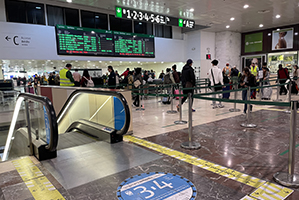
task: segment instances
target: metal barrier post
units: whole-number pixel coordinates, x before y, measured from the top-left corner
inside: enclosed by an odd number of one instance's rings
[[[289,89],[288,98],[288,100],[291,104],[291,80],[288,85]],[[291,108],[287,108],[289,109],[285,111],[286,113],[291,114]]]
[[[174,110],[173,109],[173,88],[174,90],[173,85],[171,85],[171,90],[170,94],[172,95],[170,95],[171,101],[171,110],[167,111],[167,113],[172,114],[174,114],[178,112]]]
[[[30,150],[30,155],[33,155],[33,146],[32,141],[31,128],[30,113],[28,100],[25,100],[25,104],[26,120],[27,125],[28,137],[29,142],[28,146]]]
[[[139,95],[138,94],[139,102],[139,108],[135,109],[138,111],[142,111],[146,109],[142,108],[141,101],[141,95]],[[140,91],[142,90],[138,90],[138,92],[139,94],[142,92]],[[142,87],[140,86],[139,86],[139,89]]]
[[[259,91],[260,93],[259,98],[260,102],[262,99],[262,90],[261,85],[262,87],[262,81],[259,81],[259,88],[260,86]]]
[[[279,86],[277,86],[277,98],[274,100],[272,101],[281,101],[283,100],[279,99]]]
[[[208,80],[209,79],[205,79],[205,93],[207,93],[207,88],[208,82],[207,84]]]
[[[298,102],[296,101],[292,101],[290,110],[291,109],[290,128],[289,148],[288,157],[288,173],[284,172],[277,172],[277,173],[273,175],[274,179],[274,180],[283,185],[289,187],[298,187],[299,185],[299,175],[295,174],[294,175],[295,159],[296,137],[296,124],[297,112],[297,108]]]
[[[182,118],[182,97],[180,95],[179,97],[179,120],[174,122],[176,124],[186,124],[187,122],[188,121],[183,121]],[[179,95],[181,94],[181,88],[179,88]]]
[[[237,109],[236,106],[236,102],[234,104],[234,108],[229,109],[230,112],[240,112],[240,109]],[[234,98],[236,101],[237,98],[237,92],[236,90],[234,93]],[[235,83],[235,89],[234,87],[235,91],[237,88],[237,83]]]
[[[188,103],[189,107],[188,128],[189,137],[189,141],[185,142],[184,141],[181,145],[182,148],[189,149],[197,149],[201,147],[201,145],[199,143],[195,142],[192,141],[192,93],[188,93]]]
[[[251,105],[250,102],[247,106],[247,110],[246,123],[242,123],[241,125],[242,127],[251,128],[256,128],[257,126],[257,125],[250,123],[250,118],[251,110],[250,112],[251,108],[250,109]],[[247,101],[250,101],[251,95],[251,91],[250,87],[248,87],[247,96]]]

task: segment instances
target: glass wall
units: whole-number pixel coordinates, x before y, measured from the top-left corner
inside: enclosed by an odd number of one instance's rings
[[[281,64],[288,69],[290,74],[292,74],[293,69],[293,65],[297,65],[298,63],[298,52],[296,51],[291,51],[293,52],[288,52],[272,53],[268,54],[268,66],[270,70],[271,73],[277,73],[279,63],[280,64]]]

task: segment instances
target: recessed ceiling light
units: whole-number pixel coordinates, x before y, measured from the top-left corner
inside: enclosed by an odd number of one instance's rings
[[[91,62],[89,60],[86,62]]]
[[[277,30],[278,31],[280,31],[279,27]]]
[[[276,18],[280,18],[281,16],[280,15],[276,15]]]
[[[65,0],[69,3],[72,3],[72,0]]]
[[[271,33],[268,33],[268,36],[271,36]]]
[[[142,25],[142,22],[139,22],[139,25]]]
[[[99,16],[95,16],[95,18],[99,18]]]
[[[38,6],[35,8],[39,10],[42,8]]]
[[[245,9],[246,9],[250,6],[247,4],[246,4],[242,7]]]
[[[230,28],[229,24],[228,26],[227,24],[226,28]]]
[[[95,32],[93,31],[90,32],[93,34],[95,34]]]
[[[235,19],[236,18],[232,17],[231,16],[230,21],[234,21]]]
[[[192,8],[188,11],[193,12],[194,12],[194,8]]]
[[[260,23],[259,27],[263,27],[265,25],[261,24]]]
[[[298,32],[293,33],[296,35],[298,35]]]
[[[103,61],[98,61],[101,63]]]

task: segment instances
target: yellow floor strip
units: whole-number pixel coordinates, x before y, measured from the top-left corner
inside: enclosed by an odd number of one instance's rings
[[[44,175],[39,169],[32,161],[29,157],[25,157],[17,160],[12,161],[13,164],[29,190],[34,198],[37,200],[64,200],[64,198],[59,192]]]
[[[216,164],[184,153],[150,142],[143,139],[137,138],[133,136],[125,135],[124,140],[143,146],[156,151],[175,158],[182,161],[186,162],[204,169],[226,177],[231,179],[258,189],[256,190],[259,194],[264,188],[269,189],[270,185],[272,190],[274,187],[280,195],[280,199],[284,199],[288,196],[282,195],[287,193],[290,194],[294,191],[293,190],[271,183],[265,181],[260,179],[237,171],[226,167],[222,166]],[[270,195],[273,196],[273,199],[277,199],[275,195]],[[254,194],[250,196],[255,197]],[[268,195],[270,194],[264,193]],[[265,187],[268,186],[269,184],[269,187]]]
[[[258,200],[255,198],[253,198],[247,195],[246,196],[239,200]]]
[[[289,195],[293,193],[293,190],[290,189],[273,183],[267,182],[256,190],[251,194],[249,195],[251,196],[258,199],[273,200],[277,200],[286,199]]]

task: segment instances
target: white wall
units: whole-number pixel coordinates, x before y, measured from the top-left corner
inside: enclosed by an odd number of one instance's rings
[[[172,29],[172,38],[174,39],[183,40],[184,38],[183,39],[182,29],[179,27],[177,27],[173,26]]]
[[[241,62],[240,58],[241,50],[241,33],[226,31],[222,32],[220,32],[216,33],[216,45],[215,43],[216,49],[216,59],[220,60],[219,61],[219,65],[218,63],[219,68],[223,69],[225,67],[226,63],[230,63],[230,67],[236,66],[240,71],[241,67]]]
[[[0,0],[0,21],[6,21],[5,6],[4,0]]]
[[[208,71],[211,67],[211,61],[216,58],[215,51],[215,34],[216,33],[212,32],[201,31],[201,40],[200,59],[200,64],[201,68],[200,69],[201,71],[200,76],[201,74],[200,78],[206,78],[208,74]],[[207,60],[206,58],[206,54],[211,54],[211,60]]]
[[[34,25],[17,23],[12,23],[0,22],[0,59],[9,59],[26,60],[30,59],[43,60],[84,60],[123,61],[138,61],[151,62],[155,61],[160,62],[170,62],[176,61],[176,62],[184,60],[184,41],[180,40],[160,38],[155,38],[155,52],[156,58],[139,58],[105,57],[77,56],[61,56],[57,55],[55,32],[54,27],[38,25]],[[17,35],[16,41],[19,45],[14,44],[13,39]],[[21,45],[22,41],[25,41],[27,46]],[[8,42],[5,38],[6,37],[10,38]],[[21,40],[22,37],[27,39]]]
[[[192,59],[193,61],[193,67],[195,72],[195,76],[198,78],[200,78],[200,74],[199,70],[200,64],[200,60],[201,38],[201,31],[193,31],[185,34],[185,56],[184,63],[186,63],[187,59]]]

